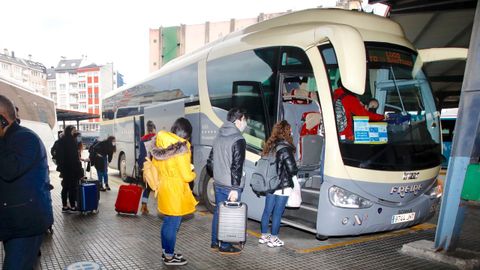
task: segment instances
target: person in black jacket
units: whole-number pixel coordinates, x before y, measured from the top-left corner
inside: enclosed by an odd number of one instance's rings
[[[292,145],[293,139],[291,135],[291,126],[286,120],[282,120],[273,127],[272,134],[265,144],[263,150],[262,155],[276,155],[277,173],[281,181],[279,185],[273,194],[266,194],[265,205],[261,221],[261,236],[258,242],[262,244],[266,243],[270,247],[279,247],[284,245],[284,242],[278,238],[280,223],[288,198],[292,191],[294,185],[291,177],[296,175],[298,171],[296,164],[294,153],[296,148]],[[271,216],[272,220],[271,234],[268,234],[268,227]]]
[[[15,108],[11,101],[4,96],[0,95],[0,229],[0,237],[4,250],[3,269],[33,269],[36,262],[44,234],[53,223],[52,203],[50,193],[50,184],[47,152],[40,138],[30,129],[20,126],[16,120]]]
[[[94,145],[92,155],[93,163],[97,171],[97,173],[101,186],[100,191],[110,190],[108,183],[108,164],[112,161],[113,155],[116,149],[115,146],[115,136],[109,136],[108,138]]]
[[[230,243],[222,242],[220,247],[218,240],[218,209],[221,202],[228,201],[240,201],[242,192],[245,184],[245,179],[243,169],[246,152],[246,142],[244,138],[241,134],[247,127],[247,122],[246,111],[241,108],[232,108],[227,115],[227,121],[221,126],[215,139],[207,163],[207,170],[214,177],[215,200],[216,204],[212,221],[211,249],[217,249],[224,254],[230,254],[239,253],[241,250]]]
[[[60,139],[56,154],[57,168],[63,178],[61,195],[62,199],[62,212],[77,212],[76,201],[76,194],[80,179],[84,176],[84,174],[78,152],[78,145],[76,140],[74,137],[74,133],[76,133],[76,128],[69,124],[64,131],[64,136]],[[67,197],[70,204],[70,206],[67,205]]]

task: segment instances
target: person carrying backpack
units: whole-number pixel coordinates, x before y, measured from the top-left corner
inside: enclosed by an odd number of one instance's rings
[[[63,178],[61,195],[62,199],[62,212],[77,212],[76,202],[77,200],[77,189],[79,181],[84,176],[84,172],[82,166],[79,156],[78,148],[78,144],[74,136],[76,129],[73,125],[69,125],[65,128],[63,137],[60,140],[56,151],[57,165],[57,169]],[[66,203],[68,198],[70,206]]]
[[[278,176],[279,182],[278,186],[272,191],[266,194],[265,203],[265,207],[262,215],[261,224],[261,231],[262,235],[259,239],[259,244],[267,244],[268,247],[281,247],[285,243],[278,237],[281,219],[290,194],[294,185],[292,177],[296,175],[298,171],[294,155],[295,149],[292,143],[293,139],[291,135],[291,126],[285,119],[274,125],[271,135],[265,144],[262,152],[262,156],[272,155],[276,157],[276,171]],[[268,229],[270,216],[272,221],[271,234],[268,234]]]
[[[354,140],[353,123],[353,116],[368,116],[370,121],[380,121],[385,119],[385,116],[383,115],[368,111],[357,97],[352,93],[344,88],[342,84],[340,78],[337,83],[338,87],[333,94],[334,106],[339,133],[341,140],[347,140],[352,141]]]
[[[58,131],[58,138],[54,143],[50,150],[52,161],[55,163],[53,164],[57,164],[56,160],[57,158],[57,153],[58,147],[60,140],[63,136],[63,131]]]
[[[92,150],[89,155],[90,156],[90,160],[95,167],[96,168],[101,187],[100,186],[100,191],[105,191],[110,190],[108,183],[108,165],[112,160],[113,154],[116,150],[115,143],[115,136],[109,136],[108,138],[93,145]]]

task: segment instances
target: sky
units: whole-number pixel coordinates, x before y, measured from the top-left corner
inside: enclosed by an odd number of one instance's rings
[[[88,64],[93,63],[100,65],[113,62],[114,68],[124,75],[125,82],[130,83],[140,80],[148,75],[149,29],[184,24],[199,24],[208,21],[227,21],[233,18],[239,19],[256,17],[261,13],[270,13],[299,10],[321,6],[330,7],[335,5],[336,0],[178,0],[171,1],[161,0],[139,0],[135,1],[117,0],[84,0],[80,1],[58,0],[17,0],[13,1],[2,1],[0,21],[0,53],[6,48],[9,52],[14,51],[16,57],[27,58],[31,54],[33,60],[41,63],[47,67],[56,66],[63,56],[69,59],[79,59],[86,54]]]

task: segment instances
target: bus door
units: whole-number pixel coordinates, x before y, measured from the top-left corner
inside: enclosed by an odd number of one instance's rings
[[[280,81],[281,102],[279,102],[279,120],[286,120],[291,125],[293,141],[296,148],[296,158],[300,171],[306,173],[306,179],[313,175],[319,175],[323,156],[324,140],[323,124],[315,80],[312,74],[297,74],[281,74]],[[320,182],[312,184],[319,189]]]
[[[231,107],[242,107],[246,109],[248,121],[247,128],[243,134],[246,140],[248,141],[247,146],[253,145],[254,150],[261,150],[263,147],[263,143],[268,137],[270,133],[270,129],[273,124],[270,121],[268,108],[272,106],[266,102],[271,99],[265,96],[267,93],[263,89],[261,82],[251,81],[234,81],[232,84],[232,92]],[[260,102],[260,106],[258,106],[258,102]],[[257,103],[257,106],[253,105]]]
[[[299,226],[303,228],[312,228],[317,216],[319,196],[319,192],[323,178],[324,134],[322,116],[320,108],[315,79],[313,74],[303,73],[282,73],[280,76],[279,89],[280,87],[279,120],[287,120],[292,128],[292,135],[294,144],[296,148],[296,158],[299,171],[297,175],[302,191],[302,204],[299,209],[291,210],[287,208],[282,222],[298,226],[300,220],[306,220],[313,223],[308,226]]]
[[[139,179],[138,162],[140,150],[140,141],[141,137],[145,134],[144,121],[144,116],[140,116],[138,117],[134,117],[133,119],[134,131],[134,157],[135,157],[134,161],[132,177],[133,177],[137,180]]]

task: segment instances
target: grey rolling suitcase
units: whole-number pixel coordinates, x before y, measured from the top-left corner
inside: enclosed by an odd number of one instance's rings
[[[218,234],[218,242],[238,243],[243,250],[246,240],[247,211],[248,208],[246,204],[242,202],[230,202],[224,201],[219,206]]]

